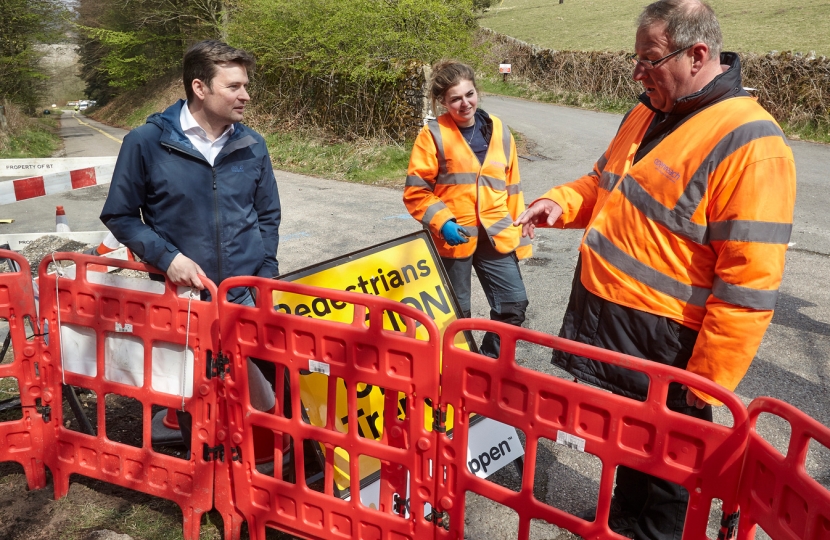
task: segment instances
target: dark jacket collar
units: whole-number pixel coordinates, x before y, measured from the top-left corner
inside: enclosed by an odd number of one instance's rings
[[[183,132],[180,121],[181,109],[185,105],[186,101],[182,99],[170,106],[162,113],[155,113],[147,118],[146,123],[153,124],[163,130],[160,139],[161,144],[178,150],[187,154],[204,160],[204,156],[194,148],[187,136]],[[233,132],[217,158],[217,163],[222,156],[242,147],[248,146],[256,142],[244,125],[240,123],[235,123]]]
[[[684,117],[706,107],[729,97],[735,97],[741,95],[748,95],[743,89],[742,85],[740,60],[738,54],[731,52],[723,52],[720,56],[720,64],[729,66],[727,70],[716,77],[699,91],[679,99],[670,113],[664,113],[653,108],[649,97],[644,93],[639,96],[640,101],[659,116],[663,115]]]

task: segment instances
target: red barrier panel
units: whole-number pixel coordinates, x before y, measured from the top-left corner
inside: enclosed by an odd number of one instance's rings
[[[753,540],[758,525],[775,540],[830,540],[830,491],[808,475],[805,469],[805,464],[811,439],[830,450],[830,429],[788,404],[768,396],[754,399],[748,408],[751,428],[739,495],[740,517],[737,537],[741,540]],[[756,432],[756,423],[761,413],[776,415],[790,423],[791,429],[790,441],[787,455],[783,456]]]
[[[437,436],[423,425],[428,402],[437,403],[439,343],[438,329],[430,318],[412,307],[370,295],[350,293],[258,278],[235,278],[224,281],[219,290],[220,329],[223,352],[230,360],[232,378],[225,380],[225,396],[228,401],[228,453],[234,457],[231,463],[235,503],[247,519],[251,539],[264,540],[267,525],[307,538],[408,539],[433,537],[435,527],[424,518],[425,505],[433,502],[435,479],[431,475]],[[259,411],[250,405],[247,361],[248,356],[276,364],[276,407],[272,413]],[[345,312],[354,307],[353,316],[345,322],[313,319],[273,310],[273,292],[306,296]],[[326,426],[314,426],[304,419],[300,397],[300,375],[312,372],[327,375],[327,402],[320,405]],[[382,415],[369,417],[381,437],[377,440],[365,436],[360,429],[352,429],[367,420],[357,408],[357,393],[371,386],[385,389]],[[271,475],[258,472],[253,453],[254,426],[274,432],[275,472]],[[380,461],[379,493],[375,510],[363,503],[360,467],[370,460]],[[315,491],[306,477],[306,440],[325,445],[325,463],[322,482]],[[232,304],[225,299],[229,287],[251,286],[259,302],[255,308]],[[351,500],[344,500],[334,495],[334,465],[348,469]],[[289,434],[293,442],[294,469],[282,471],[282,434]],[[383,329],[384,312],[395,313],[403,324],[403,332]],[[290,381],[290,418],[284,412],[282,370],[287,370]],[[333,405],[345,390],[347,402],[342,419]],[[415,338],[416,323],[428,329],[428,340]],[[347,451],[349,463],[336,463],[335,449]],[[410,502],[405,501],[408,487]]]
[[[41,316],[53,330],[43,347],[41,367],[46,385],[42,396],[49,410],[44,414],[45,460],[53,475],[56,499],[68,493],[70,474],[79,474],[176,502],[182,508],[184,539],[198,540],[201,515],[212,508],[213,499],[216,409],[216,378],[212,379],[208,364],[217,352],[217,304],[178,296],[175,285],[93,272],[89,267],[100,262],[100,258],[71,253],[57,253],[55,260],[75,262],[75,267],[63,269],[64,277],[46,272],[53,258],[47,257],[39,266]],[[191,458],[182,459],[153,451],[151,443],[152,406],[183,409],[192,415]],[[109,439],[105,405],[111,393],[140,401],[143,423],[133,428],[142,432],[141,448]],[[93,390],[97,398],[97,430],[93,423],[91,435],[66,428],[61,396],[65,384]],[[113,259],[108,263],[122,268],[157,273],[151,266]],[[203,278],[209,291],[215,294],[215,286]],[[133,290],[135,286],[158,290]]]
[[[452,323],[443,336],[442,407],[450,405],[456,409],[453,438],[439,437],[437,511],[447,530],[439,529],[440,538],[463,539],[466,491],[471,491],[513,509],[519,517],[518,538],[528,539],[531,519],[540,519],[567,529],[587,539],[619,538],[607,525],[616,467],[623,465],[682,485],[691,493],[683,539],[705,538],[712,498],[722,499],[725,513],[734,513],[740,470],[748,431],[746,410],[736,395],[715,384],[688,372],[533,331],[488,321],[466,319]],[[603,462],[596,518],[592,523],[541,502],[532,495],[539,438],[556,441],[559,431],[584,440],[584,452],[597,456]],[[649,395],[645,402],[634,401],[587,385],[522,368],[516,364],[516,341],[523,341],[588,357],[646,373],[650,379]],[[525,463],[521,489],[518,493],[475,476],[467,469],[466,454],[469,424],[468,417],[472,412],[520,428],[526,435]],[[721,400],[731,410],[735,425],[732,429],[669,411],[664,404],[671,381],[689,385]],[[455,334],[472,330],[497,332],[501,337],[501,358],[492,359],[454,347]]]
[[[6,340],[3,346],[4,356],[13,356],[12,362],[0,364],[0,378],[15,378],[21,410],[21,419],[0,421],[0,461],[15,461],[23,465],[29,489],[43,488],[46,484],[45,469],[42,456],[43,452],[42,427],[35,406],[41,392],[40,370],[33,336],[26,337],[28,319],[30,333],[35,333],[37,317],[30,268],[25,258],[11,251],[0,250],[0,259],[6,259],[10,265],[16,265],[17,269],[11,268],[9,272],[0,273],[0,316],[8,326]],[[0,403],[6,403],[11,407],[16,399],[14,392],[4,392],[0,396]],[[10,390],[12,385],[6,380],[2,390]],[[13,355],[7,354],[9,344]]]

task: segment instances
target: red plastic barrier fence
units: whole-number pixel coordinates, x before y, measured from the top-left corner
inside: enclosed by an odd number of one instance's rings
[[[433,502],[435,481],[432,474],[437,435],[425,427],[428,399],[437,404],[439,343],[438,329],[430,318],[412,307],[370,295],[349,293],[259,278],[235,278],[224,281],[219,290],[220,331],[223,351],[230,358],[231,378],[225,380],[225,396],[228,401],[228,448],[225,455],[230,454],[235,503],[247,520],[251,539],[264,540],[267,525],[307,538],[408,539],[433,537],[434,526],[424,518],[424,506]],[[354,306],[354,314],[348,322],[315,320],[274,310],[272,298],[275,291],[324,299],[334,306]],[[277,365],[276,408],[272,413],[259,411],[249,404],[247,357],[258,358]],[[311,371],[328,374],[326,426],[314,426],[304,420],[300,398],[300,374]],[[360,434],[356,393],[360,385],[385,388],[382,417],[373,419],[381,435],[378,441]],[[306,440],[323,444],[326,450],[322,493],[307,486],[303,448]],[[272,476],[257,471],[253,449],[254,425],[274,432],[275,472]],[[361,503],[360,464],[368,458],[380,461],[380,487],[376,510]],[[335,447],[347,451],[348,459],[350,501],[334,496]],[[257,308],[231,304],[225,298],[229,288],[248,286],[256,292]],[[336,396],[343,381],[348,401],[345,431],[336,429]],[[282,434],[290,434],[294,444],[294,471],[282,471]],[[291,417],[285,416],[280,374],[284,368],[289,374]],[[383,329],[384,312],[396,314],[403,324],[403,332]],[[415,338],[416,323],[428,331],[428,340]],[[398,417],[399,405],[405,413],[403,420]],[[407,487],[410,500],[405,502]]]
[[[830,491],[806,473],[805,464],[811,440],[830,450],[830,428],[821,424],[789,404],[769,397],[762,397],[754,400],[749,407],[749,419],[751,428],[739,495],[740,519],[738,530],[738,540],[750,540],[754,538],[757,526],[761,527],[774,540],[830,540]],[[756,423],[761,413],[773,414],[789,422],[791,429],[790,441],[786,456],[782,455],[756,432]]]
[[[45,488],[46,480],[43,458],[43,444],[42,425],[35,407],[41,391],[40,369],[33,336],[27,336],[26,323],[28,319],[30,333],[35,333],[37,317],[29,263],[22,256],[11,251],[0,250],[0,259],[5,259],[18,268],[0,274],[0,317],[6,321],[9,330],[2,351],[9,357],[7,346],[11,346],[13,357],[12,362],[0,364],[0,378],[13,378],[17,381],[22,418],[0,422],[0,461],[15,461],[23,465],[29,489]],[[13,394],[0,395],[1,400],[8,403],[16,399]]]
[[[463,539],[466,492],[471,491],[513,509],[519,517],[518,538],[528,539],[532,519],[541,519],[571,531],[587,539],[619,538],[607,525],[616,467],[623,465],[680,484],[690,493],[683,539],[705,538],[712,498],[722,499],[724,512],[731,514],[737,507],[736,496],[748,431],[746,410],[738,397],[710,381],[685,371],[545,334],[489,321],[466,319],[453,322],[443,336],[442,407],[452,405],[456,411],[452,439],[445,436],[439,438],[437,512],[446,529],[438,529],[440,538]],[[602,464],[596,520],[590,523],[536,499],[533,494],[537,450],[540,437],[556,442],[559,431],[584,440],[584,452],[597,456]],[[644,403],[614,395],[596,388],[522,368],[516,362],[516,343],[521,341],[565,351],[646,373],[650,380],[649,395]],[[475,476],[468,469],[466,452],[469,426],[468,417],[473,412],[518,428],[526,434],[525,463],[521,489],[518,493]],[[675,381],[701,390],[722,401],[733,414],[735,428],[729,428],[669,411],[665,405],[669,384]],[[473,330],[495,332],[501,336],[501,358],[491,359],[453,346],[456,333]]]
[[[56,274],[46,274],[52,258],[48,256],[39,266],[41,317],[50,329],[48,343],[43,343],[41,368],[45,384],[43,398],[48,410],[44,415],[45,461],[52,472],[56,499],[67,494],[70,475],[74,473],[174,501],[182,508],[184,539],[198,540],[201,515],[212,508],[213,502],[216,410],[216,381],[209,369],[217,349],[217,303],[178,296],[175,285],[134,279],[132,284],[156,285],[162,290],[151,292],[126,288],[128,278],[93,272],[88,267],[100,262],[100,258],[70,253],[57,253],[54,259],[76,264]],[[186,410],[192,417],[191,458],[182,459],[153,451],[151,440],[152,405]],[[107,436],[106,402],[111,393],[138,400],[142,408],[141,447],[115,442]],[[64,384],[92,390],[97,397],[97,426],[90,435],[66,428],[62,402]],[[152,267],[128,261],[108,260],[108,264],[128,269],[157,273]],[[215,293],[215,285],[203,279],[209,292]],[[187,375],[187,367],[193,365],[192,374]]]

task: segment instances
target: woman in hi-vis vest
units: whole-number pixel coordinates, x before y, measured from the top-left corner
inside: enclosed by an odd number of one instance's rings
[[[515,143],[508,128],[497,118],[477,108],[478,97],[474,71],[468,65],[455,61],[442,61],[433,66],[430,88],[433,110],[439,104],[447,111],[425,125],[416,139],[409,164],[403,200],[410,214],[424,225],[431,233],[465,318],[471,314],[471,269],[474,268],[491,308],[490,319],[520,326],[524,322],[528,301],[517,260],[530,256],[532,248],[528,238],[522,238],[520,227],[513,226],[513,220],[526,209],[520,183]],[[499,356],[500,338],[488,332],[482,341],[480,353],[495,358]]]

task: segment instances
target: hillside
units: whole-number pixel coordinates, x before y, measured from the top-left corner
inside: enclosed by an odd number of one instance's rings
[[[636,17],[648,0],[565,0],[561,5],[559,0],[502,0],[485,13],[480,21],[480,25],[539,46],[559,50],[633,50]],[[719,17],[724,35],[724,49],[740,52],[766,53],[772,50],[783,51],[788,50],[830,56],[830,0],[790,0],[783,2],[776,0],[709,0]]]

